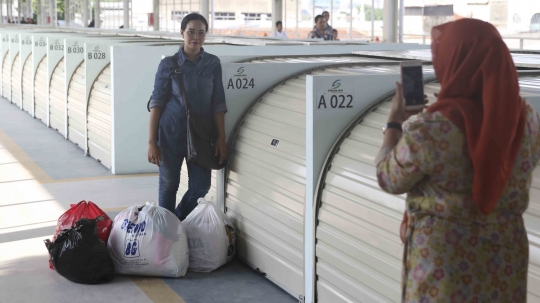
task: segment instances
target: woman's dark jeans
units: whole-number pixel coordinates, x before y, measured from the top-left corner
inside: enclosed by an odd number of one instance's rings
[[[211,185],[211,170],[199,167],[189,163],[187,164],[188,174],[188,190],[184,195],[179,205],[175,209],[177,192],[179,187],[181,167],[186,155],[185,153],[173,153],[161,148],[161,159],[159,171],[159,206],[163,207],[176,214],[181,221],[185,219],[197,205],[197,199],[205,197],[209,190]]]

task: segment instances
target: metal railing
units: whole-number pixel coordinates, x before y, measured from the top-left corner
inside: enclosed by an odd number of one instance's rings
[[[540,50],[540,36],[539,38],[527,37],[513,37],[503,36],[502,38],[506,43],[506,40],[518,40],[519,42],[519,49],[524,49],[526,39],[527,40],[534,41],[538,41],[538,48],[536,49]],[[432,35],[420,34],[404,34],[403,37],[403,41],[405,41],[406,37],[417,37],[422,38],[422,44],[426,44],[427,40],[426,36],[427,37],[429,37]]]

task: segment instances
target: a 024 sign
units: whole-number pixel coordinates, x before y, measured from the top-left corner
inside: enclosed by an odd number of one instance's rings
[[[232,66],[228,68],[227,74],[227,78],[226,89],[236,90],[240,90],[253,89],[255,85],[254,80],[251,74],[248,70],[249,68],[242,66],[238,68]]]
[[[316,109],[352,109],[354,102],[353,91],[354,87],[354,83],[350,81],[352,79],[336,79],[338,80],[333,80],[327,84],[323,83],[323,84],[319,86],[319,91],[317,95],[316,104]]]

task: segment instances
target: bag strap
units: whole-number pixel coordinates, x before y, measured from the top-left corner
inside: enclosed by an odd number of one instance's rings
[[[181,70],[178,64],[178,58],[177,54],[176,54],[172,56],[172,57],[175,68],[175,74],[177,74],[178,80],[179,85],[182,97],[185,107],[186,113],[189,115],[188,101],[185,94],[185,86],[182,75]]]

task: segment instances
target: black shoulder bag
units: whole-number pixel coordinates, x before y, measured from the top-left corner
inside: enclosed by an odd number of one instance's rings
[[[189,109],[188,102],[186,96],[184,83],[181,72],[175,57],[174,61],[175,65],[175,73],[177,74],[179,85],[187,116],[187,161],[200,167],[215,170],[223,169],[227,163],[226,158],[220,165],[219,160],[219,155],[215,156],[215,150],[218,138],[218,133],[214,118],[210,118],[203,116],[191,113]]]

